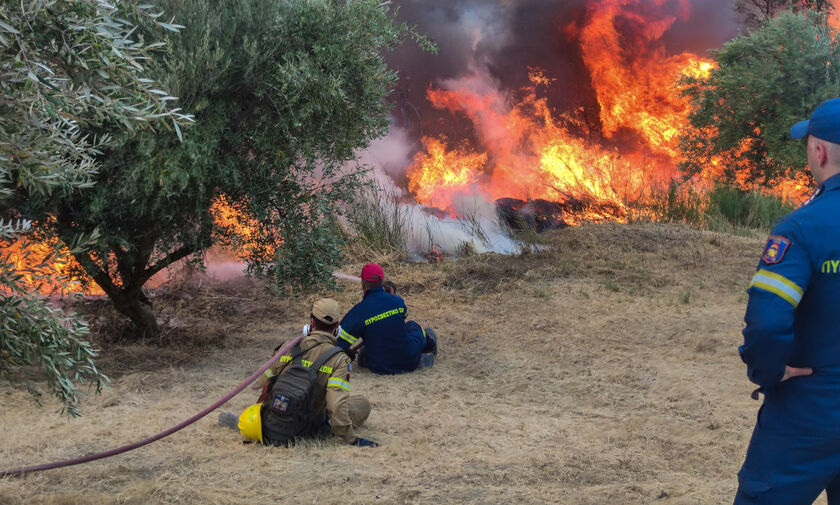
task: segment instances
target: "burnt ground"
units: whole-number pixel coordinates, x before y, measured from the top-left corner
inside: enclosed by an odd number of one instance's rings
[[[441,351],[435,368],[392,378],[354,372],[353,391],[370,397],[374,411],[360,435],[381,442],[379,449],[356,449],[334,441],[305,443],[293,448],[265,448],[241,444],[238,435],[216,425],[215,414],[155,444],[107,460],[0,481],[0,504],[19,504],[308,503],[331,504],[544,503],[587,504],[621,503],[704,504],[730,503],[758,405],[737,354],[748,283],[764,241],[759,237],[747,238],[694,230],[681,225],[644,224],[600,224],[561,229],[542,235],[549,248],[518,257],[489,254],[434,264],[385,264],[408,304],[410,317],[439,330]],[[181,319],[167,344],[109,342],[101,367],[115,378],[108,392],[84,399],[81,419],[58,417],[55,404],[36,408],[25,393],[0,385],[0,466],[7,467],[69,458],[133,442],[173,425],[214,402],[264,362],[278,341],[298,334],[312,300],[276,301],[255,288],[205,288],[188,290],[189,298],[172,297],[167,307],[181,306]],[[249,390],[232,400],[225,408],[241,412],[257,396]],[[359,297],[355,284],[333,295],[348,309]],[[343,269],[354,274],[364,260]]]

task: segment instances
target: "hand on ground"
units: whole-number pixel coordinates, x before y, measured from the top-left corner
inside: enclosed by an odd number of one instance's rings
[[[361,438],[357,438],[352,442],[351,446],[352,445],[360,447],[378,447],[379,444],[373,441]]]

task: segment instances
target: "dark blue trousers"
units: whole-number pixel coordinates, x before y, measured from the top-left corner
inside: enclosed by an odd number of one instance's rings
[[[411,351],[412,358],[410,363],[397,373],[410,372],[416,370],[420,364],[421,354],[427,353],[437,354],[437,338],[435,332],[430,328],[423,329],[419,324],[414,321],[407,321],[405,326],[407,334],[412,342]],[[362,367],[369,368],[368,359],[364,347],[359,351],[357,363]],[[371,370],[377,373],[383,373],[376,370]]]
[[[762,418],[762,407],[750,442],[745,461],[738,475],[739,485],[734,505],[805,505],[813,503],[823,490],[827,491],[829,505],[840,505],[840,433],[808,433],[796,432],[777,427],[780,423],[771,423]]]

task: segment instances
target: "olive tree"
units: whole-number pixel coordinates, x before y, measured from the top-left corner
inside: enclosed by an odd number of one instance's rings
[[[144,336],[156,336],[160,329],[143,286],[153,275],[180,259],[200,260],[201,253],[215,243],[249,242],[247,259],[252,272],[272,278],[280,289],[329,282],[331,270],[340,261],[339,237],[335,228],[337,203],[347,198],[359,184],[359,172],[344,169],[357,151],[388,128],[386,98],[398,75],[387,67],[382,53],[396,46],[413,29],[396,23],[390,3],[377,0],[160,0],[155,4],[184,28],[158,41],[167,42],[168,51],[157,56],[152,67],[168,91],[179,98],[179,105],[196,116],[194,125],[184,130],[182,140],[159,130],[121,134],[96,157],[102,162],[90,190],[45,200],[28,199],[20,208],[68,245],[99,231],[93,246],[74,254],[83,273],[105,291],[119,311],[129,317]],[[237,226],[218,226],[211,209],[222,198],[251,226],[246,238]],[[147,20],[137,34],[150,41],[159,34]]]
[[[25,251],[27,243],[44,237],[33,235],[33,218],[44,222],[52,217],[47,214],[34,216],[27,213],[28,202],[67,199],[83,194],[94,184],[99,166],[98,159],[113,138],[109,132],[148,130],[152,127],[165,128],[191,119],[169,105],[173,98],[144,73],[153,51],[163,49],[162,44],[148,44],[135,36],[135,25],[128,19],[141,19],[158,31],[177,31],[178,27],[159,20],[159,10],[122,1],[66,0],[37,0],[0,3],[0,214],[0,378],[15,384],[23,383],[36,398],[42,394],[34,384],[43,377],[50,391],[61,401],[70,414],[76,415],[77,383],[92,382],[98,390],[106,378],[94,367],[95,348],[85,340],[88,330],[84,322],[52,305],[38,290],[41,283],[61,284],[60,274],[50,268],[66,254],[79,253],[98,236],[92,229],[76,235],[66,248],[59,247],[36,261],[14,263],[9,247]]]

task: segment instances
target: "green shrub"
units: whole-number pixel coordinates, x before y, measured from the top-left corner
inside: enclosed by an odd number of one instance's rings
[[[648,201],[652,202],[642,210],[642,216],[647,212],[653,215],[654,220],[665,222],[678,222],[722,232],[751,235],[756,231],[767,232],[786,215],[795,209],[795,205],[780,197],[766,194],[759,191],[748,191],[724,184],[717,185],[709,192],[694,188],[688,183],[672,181],[667,188],[655,187],[650,190]]]
[[[691,188],[690,184],[672,180],[666,189],[660,186],[651,188],[648,201],[654,202],[649,206],[656,220],[667,222],[681,222],[697,226],[704,223],[704,208],[708,198],[703,192]]]
[[[706,210],[706,223],[708,228],[715,231],[722,231],[739,233],[747,229],[769,231],[783,217],[794,210],[795,206],[789,202],[777,196],[769,195],[756,191],[746,191],[726,185],[718,185],[709,194],[709,204]]]

